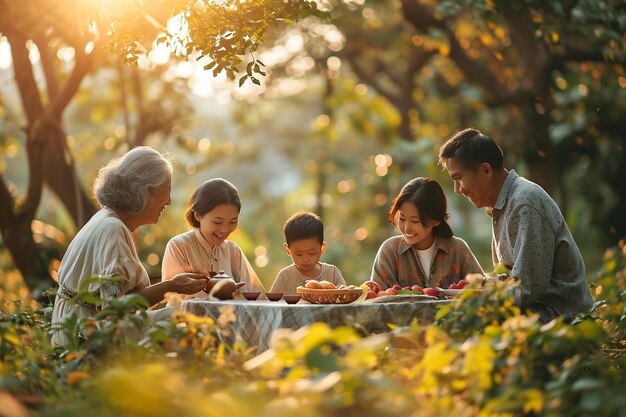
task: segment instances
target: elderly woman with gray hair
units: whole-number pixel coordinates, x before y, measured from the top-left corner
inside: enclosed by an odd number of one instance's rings
[[[120,158],[113,160],[100,170],[94,184],[95,195],[102,208],[88,221],[71,242],[62,260],[58,273],[59,290],[55,300],[52,321],[53,325],[60,322],[67,316],[74,314],[80,317],[93,316],[97,310],[96,306],[86,303],[75,303],[68,301],[82,289],[81,282],[92,276],[112,277],[119,276],[120,280],[90,282],[87,290],[101,297],[119,296],[131,293],[141,295],[152,305],[162,301],[166,292],[176,292],[184,294],[193,294],[205,288],[208,279],[205,275],[194,273],[181,273],[169,280],[150,285],[149,277],[139,258],[131,235],[139,226],[156,223],[165,207],[170,204],[172,165],[170,160],[154,149],[144,146],[133,149]],[[52,344],[63,345],[69,341],[62,331],[56,330],[52,338]]]

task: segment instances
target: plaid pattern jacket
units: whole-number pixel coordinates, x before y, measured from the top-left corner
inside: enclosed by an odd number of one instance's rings
[[[379,249],[374,262],[370,279],[378,283],[383,290],[397,284],[403,287],[416,284],[425,287],[437,287],[446,288],[451,284],[459,281],[469,274],[476,273],[483,274],[483,270],[465,241],[457,237],[447,238],[435,237],[435,244],[436,248],[428,275],[422,269],[417,251],[413,246],[407,244],[402,236],[395,236],[386,240]]]

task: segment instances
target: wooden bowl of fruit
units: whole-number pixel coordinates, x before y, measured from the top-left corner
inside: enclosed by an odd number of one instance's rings
[[[307,302],[315,304],[346,304],[355,301],[362,293],[362,289],[355,286],[348,286],[344,285],[336,286],[332,283],[328,281],[307,280],[304,286],[300,286],[296,288],[296,292]]]

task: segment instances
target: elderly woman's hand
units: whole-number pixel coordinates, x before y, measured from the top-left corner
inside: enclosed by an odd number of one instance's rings
[[[173,277],[171,280],[172,289],[176,292],[183,294],[193,294],[198,292],[204,289],[207,285],[208,281],[208,277],[202,274],[196,273],[180,273]]]

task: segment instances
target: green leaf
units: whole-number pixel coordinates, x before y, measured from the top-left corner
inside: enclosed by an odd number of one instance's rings
[[[606,384],[601,380],[590,378],[584,378],[575,382],[572,386],[572,391],[582,391],[595,390],[601,388]]]
[[[330,353],[326,353],[325,350],[329,349],[328,345],[327,347],[320,346],[309,351],[305,358],[305,362],[310,369],[328,373],[340,370],[340,368],[336,360]]]
[[[443,317],[449,313],[452,309],[450,305],[445,305],[441,307],[440,307],[437,312],[435,318],[437,320],[441,319]]]

